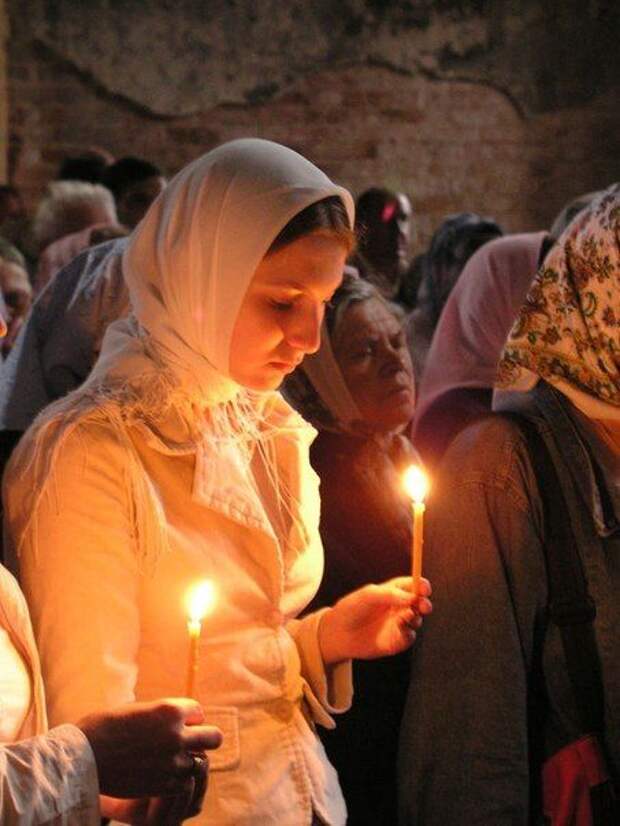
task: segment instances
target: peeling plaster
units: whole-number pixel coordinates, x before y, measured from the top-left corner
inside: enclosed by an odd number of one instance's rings
[[[620,32],[620,5],[611,0],[593,0],[580,6],[579,15],[567,0],[433,0],[286,0],[88,0],[7,0],[14,27],[27,27],[28,35],[111,94],[118,95],[157,116],[183,116],[206,111],[219,104],[261,103],[280,94],[300,78],[323,69],[349,65],[383,65],[411,76],[420,72],[436,79],[480,81],[506,93],[522,113],[545,112],[577,103],[616,84],[620,69],[617,43]]]

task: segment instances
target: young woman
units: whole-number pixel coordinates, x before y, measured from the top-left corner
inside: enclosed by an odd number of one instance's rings
[[[5,480],[10,532],[20,554],[23,582],[31,602],[54,721],[67,720],[117,701],[177,694],[184,689],[189,645],[182,597],[191,585],[206,577],[214,581],[219,598],[201,636],[196,698],[206,707],[207,719],[223,729],[223,744],[211,761],[211,786],[202,818],[210,824],[344,824],[346,814],[337,779],[313,730],[316,723],[333,726],[331,714],[350,705],[350,658],[390,655],[408,647],[422,614],[431,609],[426,596],[413,603],[407,577],[362,589],[324,610],[296,620],[319,586],[323,565],[319,535],[317,482],[306,455],[313,432],[273,391],[306,354],[317,349],[324,306],[339,285],[352,238],[353,210],[351,196],[294,151],[263,140],[239,140],[218,148],[184,169],[160,196],[131,237],[123,262],[134,317],[110,326],[98,362],[85,386],[44,412],[20,443]]]

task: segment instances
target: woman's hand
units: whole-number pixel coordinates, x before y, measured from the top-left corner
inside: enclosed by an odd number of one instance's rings
[[[322,616],[319,628],[319,643],[325,664],[330,665],[350,658],[373,659],[398,653],[409,647],[415,639],[416,631],[422,624],[422,616],[432,612],[432,606],[428,597],[432,594],[429,580],[422,579],[420,583],[420,596],[414,597],[411,592],[412,577],[398,577],[378,585],[368,585],[353,592],[340,600]]]

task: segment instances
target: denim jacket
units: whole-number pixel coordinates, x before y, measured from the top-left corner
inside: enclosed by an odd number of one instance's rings
[[[434,613],[425,624],[414,651],[411,684],[401,732],[400,777],[400,816],[402,824],[516,826],[541,822],[535,794],[540,769],[529,762],[532,734],[528,729],[528,690],[534,663],[541,662],[550,708],[542,734],[546,756],[582,734],[564,663],[559,630],[548,622],[548,593],[542,539],[544,535],[542,504],[524,440],[513,421],[492,415],[462,431],[445,455],[429,498],[424,571],[434,585]],[[603,477],[572,406],[561,394],[542,382],[529,394],[515,394],[506,405],[536,421],[554,460],[567,505],[567,516],[575,533],[591,597],[596,605],[595,631],[605,690],[606,744],[612,772],[618,779],[620,765],[620,500],[617,489]]]

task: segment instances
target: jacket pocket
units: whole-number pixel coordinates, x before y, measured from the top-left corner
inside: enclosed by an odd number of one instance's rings
[[[222,732],[223,738],[221,746],[217,749],[208,752],[209,764],[209,771],[221,771],[233,769],[239,766],[240,759],[239,713],[236,707],[208,706],[204,706],[206,724],[217,726]]]

